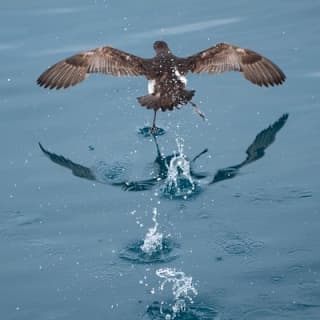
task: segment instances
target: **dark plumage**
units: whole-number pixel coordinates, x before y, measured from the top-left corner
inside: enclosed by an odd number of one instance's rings
[[[144,76],[149,80],[148,95],[137,98],[141,105],[154,110],[153,131],[156,130],[155,120],[157,111],[161,109],[163,111],[172,110],[190,102],[202,117],[205,117],[192,101],[195,91],[186,89],[186,77],[187,72],[198,73],[221,73],[227,71],[238,71],[243,73],[246,79],[259,86],[269,86],[280,85],[285,81],[286,77],[282,70],[270,60],[249,49],[244,49],[234,45],[222,43],[193,55],[184,58],[178,57],[172,54],[166,42],[162,41],[156,41],[153,46],[156,53],[155,58],[142,58],[111,47],[102,47],[76,54],[57,63],[41,74],[37,81],[40,86],[51,89],[67,88],[73,86],[82,81],[91,73],[102,73],[115,76]]]

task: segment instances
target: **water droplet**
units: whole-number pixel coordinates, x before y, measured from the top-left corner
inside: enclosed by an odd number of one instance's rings
[[[157,231],[158,227],[157,216],[157,208],[153,208],[153,217],[152,219],[154,223],[154,226],[148,229],[148,231],[143,242],[143,245],[140,247],[142,251],[150,255],[157,251],[161,251],[162,249],[163,238],[163,234]]]
[[[156,275],[161,278],[164,279],[160,286],[160,290],[163,290],[165,285],[168,283],[172,283],[172,291],[174,298],[174,303],[172,306],[173,315],[173,319],[180,313],[185,311],[186,309],[187,302],[193,303],[192,295],[196,296],[199,293],[193,285],[191,276],[186,276],[184,272],[178,271],[174,268],[161,268],[156,271]]]

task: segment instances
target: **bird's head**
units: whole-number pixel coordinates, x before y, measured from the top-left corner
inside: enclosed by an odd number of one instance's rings
[[[166,53],[166,54],[171,52],[170,51],[170,50],[166,42],[164,41],[155,41],[153,45],[153,47],[157,55],[159,54]]]

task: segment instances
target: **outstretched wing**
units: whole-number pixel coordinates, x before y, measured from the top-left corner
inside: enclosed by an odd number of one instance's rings
[[[249,49],[245,49],[234,45],[224,43],[220,43],[213,47],[186,58],[183,64],[187,70],[196,73],[206,72],[207,73],[221,73],[227,71],[238,71],[243,72],[245,78],[255,84],[260,86],[279,85],[285,81],[286,77],[282,70],[278,66],[268,59],[260,54]]]
[[[89,73],[102,73],[115,76],[136,76],[145,75],[145,66],[148,62],[148,59],[144,59],[117,49],[110,47],[101,47],[95,49],[79,53],[63,60],[57,63],[41,74],[37,81],[40,86],[51,89],[56,88],[56,89],[65,88],[72,86],[84,80]]]

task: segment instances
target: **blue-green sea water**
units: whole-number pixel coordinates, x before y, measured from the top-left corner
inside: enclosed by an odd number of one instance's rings
[[[2,0],[0,6],[0,51],[1,61],[0,84],[0,258],[0,320],[166,319],[275,320],[320,319],[320,178],[320,124],[320,63],[320,1],[250,1],[246,0],[216,1],[209,0],[189,1],[131,1],[75,0],[37,1]],[[47,67],[64,58],[83,50],[108,45],[145,57],[153,57],[152,43],[164,39],[176,55],[187,56],[221,42],[227,42],[250,48],[267,56],[284,70],[288,79],[283,86],[268,88],[255,87],[236,72],[217,75],[188,75],[188,87],[196,90],[195,100],[208,119],[204,122],[189,105],[173,112],[159,113],[158,125],[166,131],[164,135],[144,137],[139,131],[152,123],[152,112],[138,105],[136,97],[147,94],[147,83],[145,78],[119,78],[93,74],[88,80],[68,90],[50,91],[36,86],[36,79]],[[175,283],[187,306],[186,310],[175,315],[171,310],[177,301],[174,291]],[[172,277],[163,285],[159,270],[176,270],[183,280]],[[145,251],[150,239],[160,240],[151,251]],[[183,284],[192,277],[192,282],[183,294]]]

